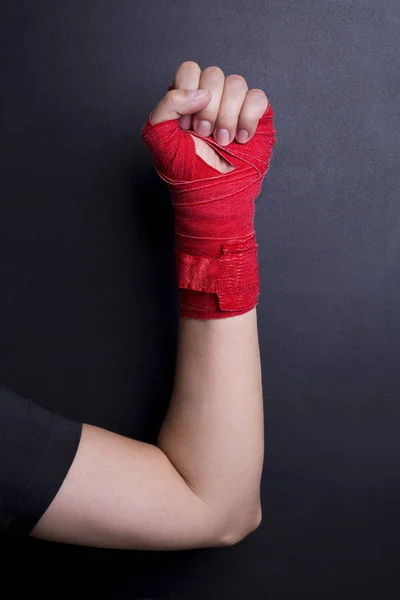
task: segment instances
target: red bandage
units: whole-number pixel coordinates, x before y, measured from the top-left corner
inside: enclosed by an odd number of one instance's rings
[[[260,192],[262,181],[268,169],[273,146],[276,142],[272,108],[270,104],[259,121],[256,133],[248,143],[241,144],[234,139],[228,146],[220,146],[212,136],[203,137],[191,130],[181,130],[178,119],[152,124],[150,114],[142,130],[142,138],[152,153],[155,168],[160,177],[168,184],[175,212],[175,233],[176,281],[180,291],[180,314],[186,318],[211,319],[230,317],[248,312],[257,304],[260,287],[254,224],[254,201]],[[203,140],[236,169],[222,174],[197,155],[192,135]]]

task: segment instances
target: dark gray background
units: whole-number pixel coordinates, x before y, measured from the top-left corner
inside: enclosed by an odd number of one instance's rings
[[[140,138],[140,130],[151,109],[164,94],[178,66],[187,59],[245,76],[249,86],[264,89],[274,109],[277,139],[269,171],[257,202],[256,222],[262,289],[258,310],[265,401],[266,447],[262,489],[263,521],[259,529],[236,547],[182,552],[126,552],[68,547],[33,540],[3,543],[3,579],[16,567],[22,573],[32,564],[36,574],[10,579],[17,590],[23,581],[42,594],[51,589],[47,574],[55,571],[61,590],[53,587],[52,598],[70,587],[79,597],[152,598],[159,600],[266,600],[391,599],[399,596],[400,478],[399,474],[400,380],[400,214],[399,210],[400,10],[399,0],[307,1],[262,1],[70,0],[2,1],[0,5],[1,169],[0,244],[0,380],[15,391],[65,415],[153,443],[168,405],[174,374],[178,299],[173,279],[173,217],[166,188],[153,169],[150,155]],[[77,585],[79,573],[87,576]]]

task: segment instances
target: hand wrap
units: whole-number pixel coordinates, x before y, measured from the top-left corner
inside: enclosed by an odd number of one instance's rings
[[[199,319],[212,319],[229,317],[245,313],[257,305],[260,286],[258,271],[257,248],[254,227],[254,201],[260,192],[262,181],[268,169],[273,146],[276,142],[272,108],[270,104],[258,123],[257,131],[248,143],[242,144],[234,139],[228,146],[220,146],[212,136],[203,137],[191,130],[181,130],[178,119],[151,124],[151,112],[142,130],[142,139],[152,153],[154,166],[158,174],[167,184],[170,191],[175,213],[175,264],[176,282],[179,288],[181,316]],[[222,174],[197,155],[192,135],[198,137],[210,146],[236,169]]]

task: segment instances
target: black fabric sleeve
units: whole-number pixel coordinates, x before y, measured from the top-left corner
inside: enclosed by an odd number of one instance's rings
[[[65,478],[74,459],[81,438],[82,424],[65,418],[38,405],[29,398],[23,397],[0,383],[0,533],[28,535],[53,500]]]

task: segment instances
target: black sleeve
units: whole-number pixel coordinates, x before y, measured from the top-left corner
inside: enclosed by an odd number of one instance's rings
[[[73,461],[80,441],[82,424],[65,418],[46,409],[0,384],[0,533],[28,535],[53,500],[66,476]]]

